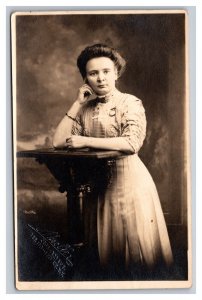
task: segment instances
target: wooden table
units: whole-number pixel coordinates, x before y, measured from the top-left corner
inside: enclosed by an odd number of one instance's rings
[[[92,151],[88,149],[78,150],[70,150],[62,149],[58,150],[50,148],[52,149],[48,149],[26,150],[17,152],[17,158],[35,158],[38,163],[46,165],[48,169],[55,178],[59,184],[59,190],[62,194],[66,192],[67,206],[68,235],[67,236],[68,242],[73,243],[82,242],[84,238],[83,209],[83,204],[86,196],[90,195],[95,198],[97,193],[106,188],[107,185],[110,184],[111,174],[111,169],[116,160],[124,156],[124,154],[118,151],[104,151],[98,150]],[[74,232],[80,233],[75,236]]]

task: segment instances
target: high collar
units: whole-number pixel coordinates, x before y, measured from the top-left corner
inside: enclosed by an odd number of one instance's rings
[[[119,93],[119,92],[116,88],[112,91],[111,91],[107,94],[103,96],[104,95],[100,96],[97,96],[95,99],[96,101],[101,103],[105,103],[109,102],[109,100],[113,98],[115,95]]]

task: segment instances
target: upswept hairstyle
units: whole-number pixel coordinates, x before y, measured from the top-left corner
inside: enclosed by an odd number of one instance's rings
[[[78,57],[77,61],[77,65],[82,76],[84,79],[86,76],[86,65],[89,60],[95,58],[102,57],[106,57],[112,60],[117,70],[118,76],[119,77],[122,75],[125,69],[126,63],[125,59],[119,54],[117,50],[104,44],[94,44],[96,45],[89,46],[84,49]]]

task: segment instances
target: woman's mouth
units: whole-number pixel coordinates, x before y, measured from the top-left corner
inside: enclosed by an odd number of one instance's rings
[[[105,88],[107,86],[105,85],[98,85],[99,88]]]

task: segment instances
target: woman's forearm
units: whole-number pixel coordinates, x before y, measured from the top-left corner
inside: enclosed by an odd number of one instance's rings
[[[72,120],[66,116],[64,116],[64,117],[61,121],[57,127],[53,137],[53,147],[57,148],[64,147],[66,142],[66,138],[70,135],[71,135],[71,131],[73,120]]]
[[[55,133],[53,137],[53,145],[55,148],[64,147],[66,143],[66,138],[69,136],[71,136],[71,132],[73,123],[73,119],[76,118],[76,117],[78,113],[81,108],[81,105],[77,102],[79,101],[75,101],[69,110],[67,114],[68,115],[65,115],[58,125],[56,129]]]
[[[90,148],[94,148],[106,150],[112,150],[123,151],[129,153],[134,153],[134,149],[132,147],[127,141],[126,139],[122,137],[106,138],[100,138],[86,137],[82,137],[85,138],[85,146]]]

